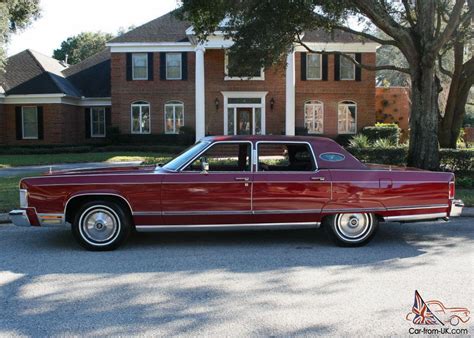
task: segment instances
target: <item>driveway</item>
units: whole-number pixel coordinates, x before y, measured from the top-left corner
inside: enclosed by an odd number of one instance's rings
[[[415,289],[425,300],[438,299],[448,306],[466,307],[474,311],[474,218],[463,217],[451,222],[429,222],[414,224],[387,223],[382,225],[374,241],[364,248],[339,248],[332,245],[321,231],[291,231],[137,234],[121,249],[113,252],[97,253],[84,251],[75,244],[68,229],[17,228],[11,225],[0,226],[0,335],[31,335],[35,336],[64,335],[266,335],[407,335],[413,324],[404,319],[413,306]],[[474,329],[472,319],[466,324],[461,324],[456,328]]]
[[[142,161],[131,161],[129,162],[102,162],[80,163],[59,164],[51,165],[27,166],[20,167],[4,168],[0,168],[0,177],[17,176],[22,175],[26,175],[30,173],[46,172],[50,170],[62,170],[79,169],[90,168],[111,167],[124,166],[139,165]]]

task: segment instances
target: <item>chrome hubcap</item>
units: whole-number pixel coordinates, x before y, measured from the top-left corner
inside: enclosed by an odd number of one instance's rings
[[[364,235],[370,227],[371,223],[370,215],[366,214],[340,214],[337,219],[337,227],[340,233],[345,237],[349,239],[356,239]]]
[[[82,228],[86,236],[91,240],[99,243],[106,242],[112,238],[116,234],[118,226],[117,225],[118,221],[115,215],[111,211],[102,208],[98,208],[91,211],[85,214],[83,218],[82,224]]]

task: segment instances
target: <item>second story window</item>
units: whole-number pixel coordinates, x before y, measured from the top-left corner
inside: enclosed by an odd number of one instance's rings
[[[355,64],[350,60],[343,56],[341,56],[340,59],[340,79],[343,80],[354,80],[355,78]],[[355,59],[355,54],[349,54],[347,55]]]
[[[150,106],[148,102],[140,101],[134,102],[131,106],[131,130],[132,134],[148,134],[151,132],[150,115]]]
[[[309,53],[307,54],[306,63],[307,61],[306,70],[306,78],[309,80],[320,80],[322,79],[321,54]]]
[[[258,67],[253,69],[249,72],[244,72],[239,68],[238,64],[231,61],[231,56],[225,53],[225,80],[264,80],[264,73],[263,68]]]
[[[132,55],[132,76],[133,80],[148,80],[148,54],[146,53],[135,53],[133,54]]]
[[[182,78],[182,54],[180,53],[166,53],[166,79],[169,80],[181,80]]]

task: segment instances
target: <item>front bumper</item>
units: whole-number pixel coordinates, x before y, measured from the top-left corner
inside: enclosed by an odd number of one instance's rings
[[[461,201],[463,200],[452,200],[451,205],[450,217],[456,217],[461,216],[464,205],[465,204]]]
[[[9,214],[10,219],[14,225],[19,226],[31,226],[31,224],[27,214],[27,210],[20,209],[22,210],[12,210]]]
[[[46,214],[36,213],[36,210],[33,208],[27,208],[21,209],[13,210],[8,214],[13,224],[19,226],[61,226],[65,224],[64,214]]]

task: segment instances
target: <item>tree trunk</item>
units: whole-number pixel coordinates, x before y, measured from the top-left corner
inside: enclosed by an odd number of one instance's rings
[[[408,160],[407,162],[408,166],[431,170],[439,170],[438,124],[438,93],[439,83],[435,82],[434,71],[434,67],[422,66],[421,61],[414,71],[411,76],[412,85],[411,98],[410,137]]]
[[[464,115],[464,107],[462,108],[463,112],[459,111],[460,94],[459,90],[462,85],[463,57],[464,45],[462,42],[456,41],[454,45],[454,69],[452,75],[444,116],[440,117],[438,136],[441,148],[456,148],[456,143],[460,130],[454,127],[454,120],[457,119],[459,114]],[[453,144],[452,140],[456,133],[456,137]],[[463,104],[465,106],[465,100]]]

